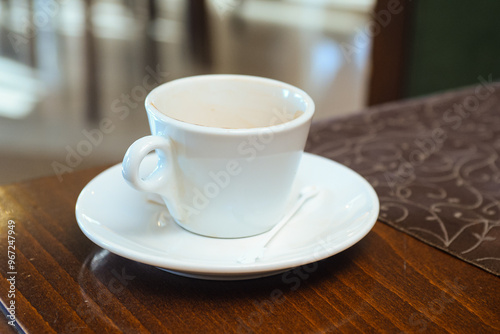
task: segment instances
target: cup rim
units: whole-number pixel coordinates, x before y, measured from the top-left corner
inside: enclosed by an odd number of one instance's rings
[[[280,132],[296,128],[306,123],[312,119],[315,109],[315,104],[311,97],[303,90],[292,85],[278,80],[262,77],[248,75],[228,74],[210,74],[206,75],[201,75],[185,77],[177,79],[161,84],[150,91],[145,100],[145,107],[147,112],[154,114],[154,116],[164,122],[169,123],[180,129],[187,131],[209,134],[225,135],[249,135],[265,131]],[[158,110],[151,101],[156,94],[167,87],[177,85],[187,81],[224,80],[236,80],[234,79],[249,81],[287,89],[292,92],[301,96],[305,103],[306,107],[303,114],[296,118],[287,122],[264,127],[246,128],[237,129],[205,126],[186,122],[167,116]]]

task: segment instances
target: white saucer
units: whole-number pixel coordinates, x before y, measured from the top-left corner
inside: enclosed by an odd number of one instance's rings
[[[131,188],[123,179],[121,173],[121,164],[113,166],[96,177],[82,190],[76,205],[76,218],[81,229],[90,240],[105,249],[120,256],[157,267],[179,275],[204,279],[225,280],[251,279],[275,274],[329,257],[350,247],[364,237],[375,224],[379,211],[378,197],[368,182],[349,168],[328,159],[305,153],[298,171],[296,189],[306,185],[317,185],[321,190],[320,194],[308,201],[270,243],[264,257],[254,263],[242,264],[236,260],[266,235],[236,239],[219,239],[205,237],[188,232],[174,223],[164,207],[148,200],[147,195]],[[156,157],[152,155],[146,158],[143,164],[150,168],[156,164]]]

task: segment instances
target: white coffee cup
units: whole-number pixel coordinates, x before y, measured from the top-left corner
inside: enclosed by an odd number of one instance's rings
[[[314,103],[306,93],[291,85],[271,79],[240,75],[202,75],[175,80],[158,86],[147,97],[145,103],[152,135],[141,138],[131,145],[123,159],[123,176],[135,189],[160,195],[175,221],[187,230],[201,235],[220,238],[236,238],[256,235],[270,230],[285,213],[296,174],[302,155],[314,110]],[[158,154],[158,162],[155,171],[143,179],[139,172],[141,162],[153,149]]]

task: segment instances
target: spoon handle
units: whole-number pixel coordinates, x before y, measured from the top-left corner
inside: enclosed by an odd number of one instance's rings
[[[318,191],[315,187],[308,187],[301,192],[299,197],[297,201],[290,211],[289,211],[271,231],[271,232],[263,242],[262,247],[265,248],[276,235],[288,222],[297,212],[304,204],[308,200],[317,195]]]
[[[270,242],[276,235],[289,221],[297,212],[303,205],[306,201],[315,196],[320,192],[315,186],[304,187],[300,193],[299,198],[290,211],[281,219],[279,223],[272,228],[267,234],[268,234],[264,240],[260,241],[258,246],[254,248],[238,259],[238,262],[246,264],[255,262],[255,261],[263,256],[264,252],[267,248],[267,246]]]

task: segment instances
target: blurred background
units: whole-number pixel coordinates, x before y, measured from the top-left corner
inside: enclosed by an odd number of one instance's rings
[[[481,79],[498,80],[500,71],[500,21],[496,16],[500,11],[500,2],[493,0],[466,1],[398,0],[37,0],[0,0],[0,185],[56,173],[62,181],[66,173],[87,167],[120,162],[127,148],[133,141],[149,132],[143,101],[147,93],[160,83],[187,76],[211,73],[230,73],[256,75],[281,80],[302,88],[315,100],[317,109],[315,121],[352,114],[372,105],[478,84]]]

